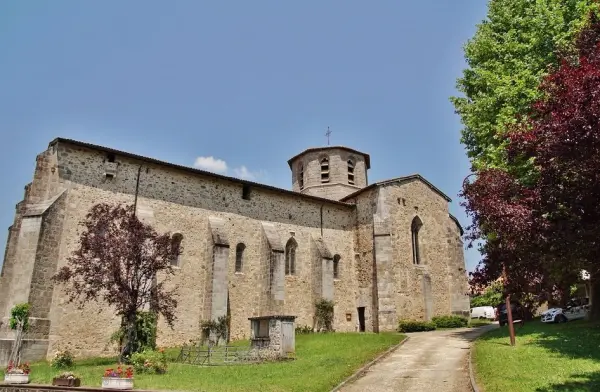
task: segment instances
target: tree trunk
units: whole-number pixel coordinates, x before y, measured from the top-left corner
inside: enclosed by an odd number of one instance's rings
[[[138,346],[137,332],[136,323],[137,315],[136,310],[125,315],[125,344],[121,353],[120,360],[123,363],[127,363],[133,353],[137,352]]]
[[[588,315],[589,321],[600,321],[600,274],[595,274],[590,277],[590,310]]]

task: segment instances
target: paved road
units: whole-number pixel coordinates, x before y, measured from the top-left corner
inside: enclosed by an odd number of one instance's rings
[[[391,391],[414,392],[471,392],[468,369],[468,353],[470,342],[486,330],[497,328],[497,324],[474,329],[460,329],[407,334],[411,338],[382,361],[370,368],[365,375],[354,382],[342,388],[342,392],[382,392]]]

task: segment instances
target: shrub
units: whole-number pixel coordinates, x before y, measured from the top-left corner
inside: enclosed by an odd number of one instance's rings
[[[334,307],[334,302],[326,299],[322,298],[315,303],[315,315],[317,327],[317,331],[333,331]]]
[[[437,328],[459,328],[468,326],[468,320],[462,316],[454,315],[447,315],[445,316],[437,316],[432,318],[432,322],[434,323]]]
[[[297,326],[295,329],[296,334],[310,334],[314,332],[312,327],[308,325],[303,325],[305,326]]]
[[[51,362],[51,366],[56,369],[60,369],[69,368],[73,367],[74,363],[74,358],[70,351],[66,350],[61,351],[57,351],[54,357]]]
[[[10,328],[14,330],[17,329],[19,322],[22,322],[22,329],[25,333],[28,329],[29,325],[29,319],[30,303],[21,303],[23,304],[18,304],[14,306],[11,310],[11,314],[9,322]]]
[[[152,350],[156,349],[156,329],[157,319],[155,313],[144,311],[138,311],[136,315],[136,334],[138,341],[139,352],[149,349]],[[122,349],[126,334],[124,325],[120,325],[122,326],[110,336],[110,343],[115,343],[119,345],[119,350]]]
[[[167,370],[167,359],[163,348],[158,351],[147,349],[138,353],[134,353],[131,357],[131,363],[137,373],[149,373],[164,374]]]
[[[436,325],[434,323],[430,322],[414,320],[399,320],[398,332],[416,332],[431,331],[436,329]]]

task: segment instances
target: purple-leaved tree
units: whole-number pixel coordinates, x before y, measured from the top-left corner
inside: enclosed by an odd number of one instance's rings
[[[135,215],[133,206],[111,205],[103,203],[94,206],[81,223],[83,229],[79,241],[79,246],[68,259],[66,265],[60,269],[53,279],[64,285],[70,302],[77,302],[82,308],[87,302],[102,300],[115,309],[117,315],[123,318],[125,329],[125,343],[121,349],[120,358],[123,362],[139,348],[136,330],[136,313],[148,307],[154,312],[163,316],[168,325],[172,327],[175,319],[174,311],[177,305],[174,291],[166,288],[165,284],[173,273],[171,262],[182,252],[179,243],[173,241],[169,233],[159,234],[149,225],[142,222]]]

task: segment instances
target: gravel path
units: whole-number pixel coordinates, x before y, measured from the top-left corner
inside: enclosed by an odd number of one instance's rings
[[[381,392],[392,391],[415,392],[467,392],[471,391],[468,368],[468,354],[471,341],[484,332],[490,329],[497,328],[497,324],[474,329],[465,328],[449,330],[406,334],[411,337],[407,342],[383,360],[373,366],[360,378],[340,390],[344,392]]]

